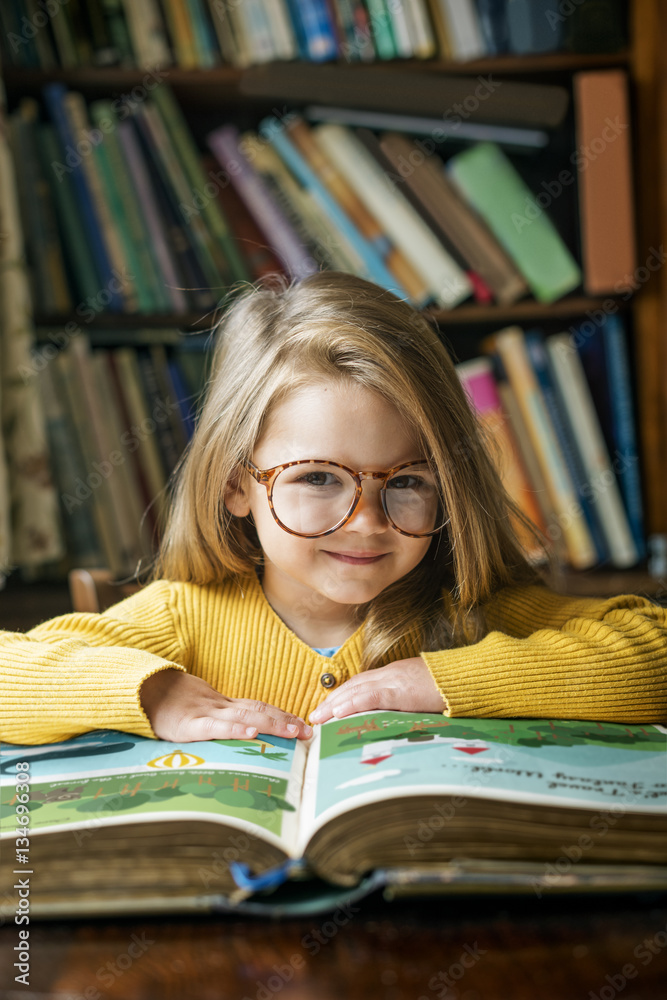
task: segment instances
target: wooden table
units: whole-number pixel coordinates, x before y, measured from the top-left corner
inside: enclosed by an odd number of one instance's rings
[[[99,1000],[118,996],[128,1000],[271,1000],[361,998],[368,1000],[587,1000],[609,1000],[621,994],[624,1000],[662,1000],[667,994],[667,899],[665,895],[560,898],[452,897],[385,901],[378,892],[344,912],[340,910],[321,916],[280,921],[222,916],[36,922],[30,925],[31,972],[28,987],[13,983],[18,928],[11,922],[0,928],[1,1000]]]

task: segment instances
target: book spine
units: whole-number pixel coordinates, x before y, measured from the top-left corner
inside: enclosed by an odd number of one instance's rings
[[[453,51],[454,58],[461,61],[465,61],[484,57],[487,52],[479,20],[478,13],[473,0],[442,0],[441,5]]]
[[[370,213],[364,203],[333,164],[323,153],[305,121],[295,116],[287,126],[289,136],[313,170],[360,232],[377,250],[387,267],[399,284],[406,289],[410,300],[420,307],[427,303],[429,295],[427,285],[419,273],[415,270],[402,252],[398,250],[384,232],[377,218]]]
[[[511,427],[504,412],[493,374],[493,364],[490,358],[479,358],[456,365],[457,372],[484,431],[497,451],[492,450],[490,456],[497,468],[502,481],[510,497],[539,532],[546,533],[546,527],[520,455]],[[544,556],[544,550],[536,544],[536,539],[521,521],[516,519],[515,530],[531,558],[539,559]]]
[[[187,0],[162,0],[163,9],[172,45],[178,66],[185,69],[197,69],[197,56],[194,41],[194,36],[187,6]],[[125,6],[136,1],[134,0],[124,0]]]
[[[45,122],[37,125],[36,142],[43,171],[49,180],[56,216],[59,226],[64,251],[79,299],[83,301],[98,294],[100,285],[94,262],[90,253],[87,236],[74,190],[72,178],[65,172],[58,181],[51,166],[61,158],[61,150],[54,126]]]
[[[202,272],[208,284],[215,288],[221,284],[222,278],[212,254],[211,239],[203,216],[199,213],[193,213],[188,220],[184,220],[180,207],[192,193],[180,162],[175,155],[161,117],[155,107],[145,104],[136,109],[134,118],[141,128],[146,142],[151,148],[153,161],[157,164],[165,189],[169,192],[175,208],[175,213],[187,233]],[[229,276],[225,261],[225,277]]]
[[[366,240],[319,179],[289,139],[284,130],[275,127],[276,123],[275,119],[266,119],[259,125],[259,130],[272,144],[289,168],[299,180],[312,194],[314,198],[335,228],[340,231],[362,260],[365,272],[363,276],[403,298],[407,298],[407,293],[386,266],[383,259],[375,247]]]
[[[634,413],[631,377],[627,346],[622,321],[617,315],[606,316],[602,330],[606,367],[609,386],[609,397],[611,401],[612,429],[615,444],[613,462],[618,471],[618,476],[635,545],[640,559],[645,553],[643,510],[638,447]]]
[[[395,58],[398,54],[395,43],[389,14],[385,0],[366,0],[375,48],[380,59],[387,60]]]
[[[205,69],[212,69],[217,64],[217,48],[212,37],[210,28],[202,0],[187,0],[190,18],[193,28],[195,46],[199,67]]]
[[[137,312],[138,302],[134,275],[129,275],[126,269],[122,244],[117,222],[110,209],[107,192],[103,184],[99,167],[99,144],[93,143],[90,153],[82,156],[82,165],[86,175],[96,214],[112,266],[112,276],[120,286],[126,312]],[[89,123],[85,101],[82,94],[75,92],[68,92],[63,99],[76,138],[79,143],[87,142]]]
[[[314,135],[324,152],[332,161],[371,211],[382,223],[384,229],[410,262],[426,279],[432,299],[442,306],[450,308],[467,298],[473,290],[468,278],[446,252],[430,229],[416,213],[402,195],[390,182],[381,166],[352,132],[344,127],[335,125],[322,125],[314,129]]]
[[[572,420],[572,425],[587,474],[590,491],[604,531],[612,563],[619,568],[633,566],[638,561],[638,553],[634,543],[616,479],[579,358],[570,334],[558,334],[548,339],[547,345],[558,387]]]
[[[573,483],[564,460],[527,352],[522,331],[513,326],[502,331],[485,342],[486,347],[499,354],[533,444],[557,519],[559,530],[563,536],[571,563],[576,569],[590,568],[597,561],[597,553],[581,510]]]
[[[136,289],[138,311],[151,312],[154,308],[154,301],[144,268],[141,263],[131,227],[125,212],[123,200],[120,195],[118,184],[122,176],[113,171],[109,154],[110,145],[108,132],[95,151],[101,179],[111,213],[116,223],[124,260]]]
[[[173,153],[180,158],[191,188],[196,193],[200,193],[203,200],[202,211],[213,237],[213,244],[220,246],[220,253],[216,254],[216,263],[223,276],[229,268],[233,281],[246,281],[250,277],[241,254],[231,234],[225,217],[216,199],[207,197],[204,193],[210,179],[202,169],[199,154],[180,107],[169,87],[160,86],[153,93],[153,100],[159,111],[171,140]],[[179,206],[181,214],[187,219],[191,212],[191,206],[189,201]],[[192,208],[199,211],[195,203]]]
[[[272,29],[265,8],[260,0],[247,0],[238,7],[238,15],[243,28],[243,33],[249,46],[251,62],[257,64],[273,60],[277,54]]]
[[[293,16],[298,19],[301,25],[308,58],[315,63],[336,58],[337,54],[337,41],[335,28],[324,0],[290,0]]]
[[[381,148],[396,172],[397,181],[404,183],[418,203],[427,220],[442,233],[465,261],[470,269],[480,276],[500,304],[512,303],[528,292],[527,284],[489,229],[461,198],[447,177],[441,161],[434,162],[435,155],[417,161],[417,166],[412,166],[414,151],[420,152],[418,147],[405,136],[394,133],[386,134],[380,142]]]
[[[289,272],[295,277],[304,277],[318,270],[317,263],[305,251],[284,217],[272,200],[261,180],[238,148],[238,130],[230,124],[214,130],[207,135],[207,142],[211,150],[230,177],[261,230],[265,233]]]
[[[140,201],[131,180],[131,175],[123,155],[118,136],[118,122],[111,101],[99,100],[90,105],[91,119],[105,132],[104,143],[107,163],[115,184],[122,207],[121,214],[125,222],[127,237],[126,251],[131,268],[136,268],[137,279],[147,303],[146,310],[152,312],[169,311],[171,303],[164,289],[154,249],[151,244]]]
[[[524,336],[527,351],[541,391],[554,430],[573,483],[600,562],[605,562],[610,554],[600,517],[596,507],[590,498],[590,487],[584,462],[577,441],[576,432],[572,425],[574,415],[568,407],[568,402],[560,391],[557,375],[554,371],[550,353],[545,344],[543,336],[536,331],[528,331]]]
[[[162,283],[173,309],[177,312],[185,312],[187,308],[187,299],[181,287],[182,282],[177,272],[175,262],[172,257],[159,207],[154,196],[149,174],[141,153],[135,133],[130,122],[126,120],[118,125],[118,137],[130,173],[142,207],[143,213],[162,276]]]
[[[135,56],[137,68],[154,69],[172,65],[173,61],[167,38],[165,26],[157,0],[124,0],[123,5],[126,22]]]
[[[62,149],[58,161],[53,165],[54,172],[57,165],[62,177],[66,172],[71,178],[73,188],[92,255],[95,262],[99,282],[98,286],[109,288],[110,299],[108,307],[110,311],[122,312],[124,307],[123,298],[115,288],[110,257],[102,235],[101,227],[91,193],[88,178],[84,170],[82,156],[71,166],[61,163],[61,157],[71,151],[75,156],[76,144],[73,128],[66,110],[65,101],[68,91],[62,83],[54,82],[46,85],[43,90],[46,103],[58,134]]]

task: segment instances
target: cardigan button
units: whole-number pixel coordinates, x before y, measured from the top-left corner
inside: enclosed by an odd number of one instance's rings
[[[328,689],[333,687],[336,683],[336,679],[334,675],[330,673],[324,673],[320,679],[321,684],[323,687]]]

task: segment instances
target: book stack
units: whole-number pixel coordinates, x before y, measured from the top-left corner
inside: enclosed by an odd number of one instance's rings
[[[56,6],[57,17],[36,0],[16,0],[0,5],[0,23],[6,64],[50,70],[56,67],[102,66],[177,67],[188,69],[210,69],[220,65],[240,67],[281,60],[369,62],[375,60],[441,58],[458,62],[503,54],[540,54],[565,49],[581,52],[615,52],[627,44],[620,0],[581,5],[571,4],[564,13],[556,0],[279,0],[125,0],[72,0]]]
[[[602,564],[625,568],[635,565],[644,555],[641,488],[627,349],[622,321],[616,313],[545,338],[538,330],[524,331],[518,327],[505,328],[484,341],[486,356],[458,365],[459,376],[478,415],[508,493],[540,534],[563,560],[579,570]],[[539,548],[524,528],[524,543],[532,557],[539,559]]]
[[[117,579],[132,575],[140,559],[149,559],[160,536],[166,510],[169,479],[193,431],[197,402],[206,377],[207,356],[200,346],[189,342],[170,352],[159,341],[140,348],[92,349],[88,340],[81,332],[72,337],[62,350],[54,349],[67,339],[61,331],[53,331],[53,342],[34,351],[33,366],[43,400],[53,477],[59,495],[63,532],[67,542],[69,567],[109,567]]]

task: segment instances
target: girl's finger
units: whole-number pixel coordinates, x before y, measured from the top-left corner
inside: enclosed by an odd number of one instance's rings
[[[297,738],[304,739],[312,736],[312,729],[301,718],[280,711],[269,706],[258,707],[256,702],[242,700],[223,708],[210,710],[212,717],[228,720],[240,729],[244,729],[247,738],[252,738],[259,733],[280,735],[286,738]],[[250,730],[254,730],[251,737]]]

